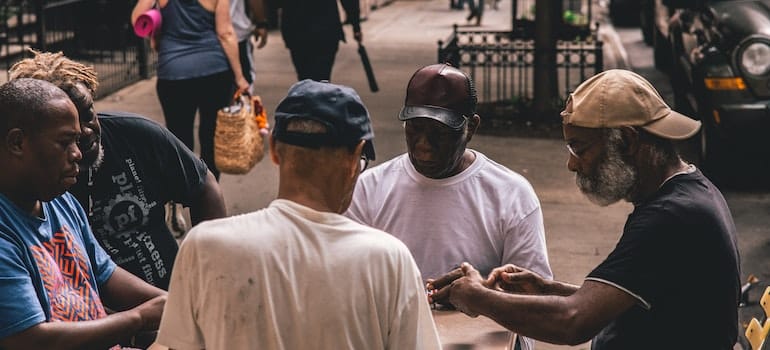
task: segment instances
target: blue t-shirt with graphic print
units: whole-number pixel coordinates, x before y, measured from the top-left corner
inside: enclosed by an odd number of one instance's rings
[[[42,202],[43,218],[34,217],[19,208],[4,195],[0,194],[0,316],[0,339],[4,338],[46,321],[81,321],[97,319],[107,316],[97,290],[112,276],[116,266],[95,239],[88,225],[85,212],[72,195],[66,193],[48,202]]]

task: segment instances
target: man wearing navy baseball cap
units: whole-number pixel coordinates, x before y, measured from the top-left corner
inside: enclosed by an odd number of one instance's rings
[[[341,215],[348,207],[358,177],[369,159],[374,159],[373,135],[368,112],[353,88],[329,83],[304,80],[292,86],[275,111],[275,126],[270,142],[271,159],[280,167],[278,197],[265,209],[239,216],[202,223],[191,230],[182,245],[171,279],[168,300],[157,342],[171,348],[199,348],[248,349],[279,346],[289,349],[441,349],[438,337],[416,264],[405,245],[389,234],[357,223]],[[217,298],[202,302],[209,295]]]

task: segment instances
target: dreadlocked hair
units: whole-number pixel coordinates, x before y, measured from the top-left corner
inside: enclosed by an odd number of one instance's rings
[[[31,78],[48,81],[62,88],[74,86],[79,83],[83,84],[89,91],[94,96],[98,84],[96,72],[93,67],[84,65],[68,58],[61,52],[52,53],[50,52],[41,52],[30,48],[29,51],[35,56],[32,58],[26,58],[14,64],[9,71],[10,79],[25,78]]]

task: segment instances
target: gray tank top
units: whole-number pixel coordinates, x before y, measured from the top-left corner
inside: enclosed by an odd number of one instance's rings
[[[158,55],[158,78],[166,80],[177,80],[201,77],[225,71],[231,68],[216,34],[214,13],[208,11],[199,4],[198,0],[169,0],[166,6],[161,9],[162,19],[162,24]]]

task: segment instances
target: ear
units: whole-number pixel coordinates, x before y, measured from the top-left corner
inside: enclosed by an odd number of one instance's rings
[[[623,141],[623,148],[622,148],[624,156],[632,156],[636,154],[641,146],[640,141],[640,136],[639,132],[636,128],[629,126],[623,126],[619,128],[621,132],[621,134]]]
[[[280,165],[280,160],[276,152],[276,147],[275,140],[272,134],[271,134],[269,138],[269,147],[271,160],[274,164],[279,165]]]
[[[356,177],[361,172],[359,168],[359,160],[362,155],[363,149],[366,142],[365,140],[361,140],[357,146],[354,149],[352,153],[353,158],[352,165],[353,163],[352,169],[352,173],[353,177]]]
[[[15,155],[22,155],[24,147],[24,131],[18,128],[14,128],[9,130],[5,138],[5,145],[9,152]]]
[[[478,114],[474,114],[473,116],[469,118],[468,122],[468,126],[467,141],[465,142],[470,142],[473,136],[476,132],[477,131],[480,124],[480,117]]]

